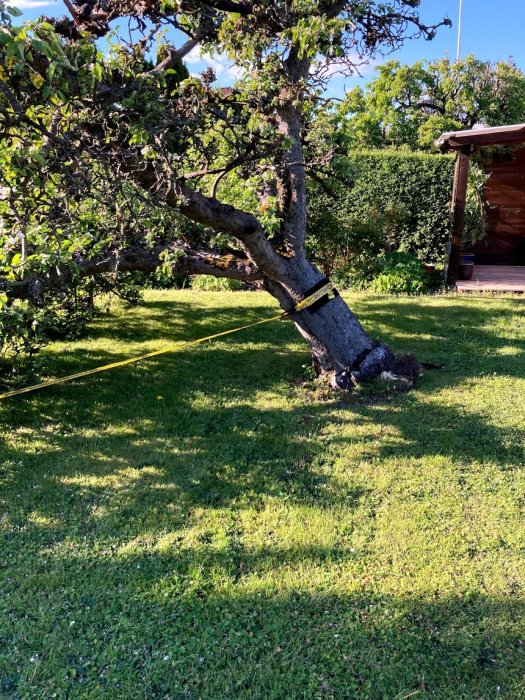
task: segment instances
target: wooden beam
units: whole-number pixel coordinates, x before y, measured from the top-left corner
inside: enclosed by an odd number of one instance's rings
[[[461,149],[464,146],[510,145],[515,144],[525,143],[525,124],[520,124],[509,126],[467,130],[456,132],[449,132],[441,135],[437,142],[437,146],[444,152]]]
[[[454,285],[460,275],[460,262],[463,243],[468,176],[471,148],[470,146],[463,146],[459,152],[456,160],[453,192],[451,214],[451,225],[450,250],[448,259],[446,280],[448,285]]]

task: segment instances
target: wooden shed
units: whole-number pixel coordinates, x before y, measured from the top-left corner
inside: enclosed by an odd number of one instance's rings
[[[448,263],[447,282],[451,285],[455,285],[458,291],[502,291],[525,292],[525,124],[471,130],[443,134],[437,143],[443,152],[457,151],[457,157],[453,193],[451,246]],[[476,150],[488,146],[509,146],[509,149],[497,149],[484,169],[488,177],[485,187],[487,210],[488,233],[485,240],[476,244],[468,251],[475,254],[474,274],[470,281],[460,281],[460,260],[462,249],[468,171],[471,157]]]

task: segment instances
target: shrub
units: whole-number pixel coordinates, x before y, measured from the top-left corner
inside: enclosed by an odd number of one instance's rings
[[[486,184],[490,177],[484,171],[477,163],[473,162],[469,167],[468,178],[468,184],[466,200],[464,229],[463,234],[463,246],[465,250],[486,238],[488,231],[487,210],[488,204],[485,190]]]
[[[336,194],[335,201],[317,185],[312,187],[309,208],[309,252],[326,274],[333,275],[338,273],[354,286],[360,286],[372,277],[378,256],[385,253],[400,250],[410,253],[425,262],[438,263],[442,261],[449,232],[449,217],[453,180],[453,157],[395,151],[363,151],[348,156],[346,165],[353,183],[348,188],[336,182],[331,185]]]
[[[405,294],[409,295],[425,293],[428,289],[430,279],[420,261],[414,256],[408,253],[398,252],[383,255],[378,260],[377,266],[378,272],[370,284],[370,289],[375,292],[385,294]]]
[[[193,290],[200,291],[233,291],[240,290],[245,288],[242,282],[234,279],[224,278],[219,278],[207,275],[198,275],[192,279],[191,285]]]
[[[18,301],[8,304],[6,295],[2,294],[0,298],[0,356],[4,357],[24,354],[31,355],[38,350],[41,342],[41,334],[39,321],[26,301]]]
[[[67,338],[78,337],[88,320],[93,317],[94,309],[88,296],[79,294],[76,298],[69,298],[65,295],[47,296],[45,304],[35,306],[24,300],[8,301],[6,295],[0,293],[0,387],[6,388],[12,380],[18,382],[22,379],[33,378],[36,367],[33,363],[34,356],[52,338]]]

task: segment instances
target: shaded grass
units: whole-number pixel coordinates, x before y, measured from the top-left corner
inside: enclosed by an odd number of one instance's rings
[[[297,381],[308,354],[288,321],[253,329],[227,339],[0,405],[1,492],[0,549],[0,698],[404,698],[525,698],[525,523],[525,324],[522,299],[445,298],[393,299],[356,295],[349,298],[367,329],[399,350],[413,350],[421,360],[446,364],[444,371],[426,373],[412,393],[390,395],[368,390],[344,398],[329,396]],[[147,305],[132,312],[122,309],[97,321],[87,339],[50,347],[45,354],[46,370],[54,377],[273,314],[268,296],[247,293],[197,294],[186,292],[147,292]]]

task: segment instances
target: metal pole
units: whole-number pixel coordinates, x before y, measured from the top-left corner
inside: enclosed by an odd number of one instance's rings
[[[463,0],[459,0],[459,9],[458,32],[458,37],[457,50],[456,61],[460,61],[461,51],[461,42],[462,22]]]

